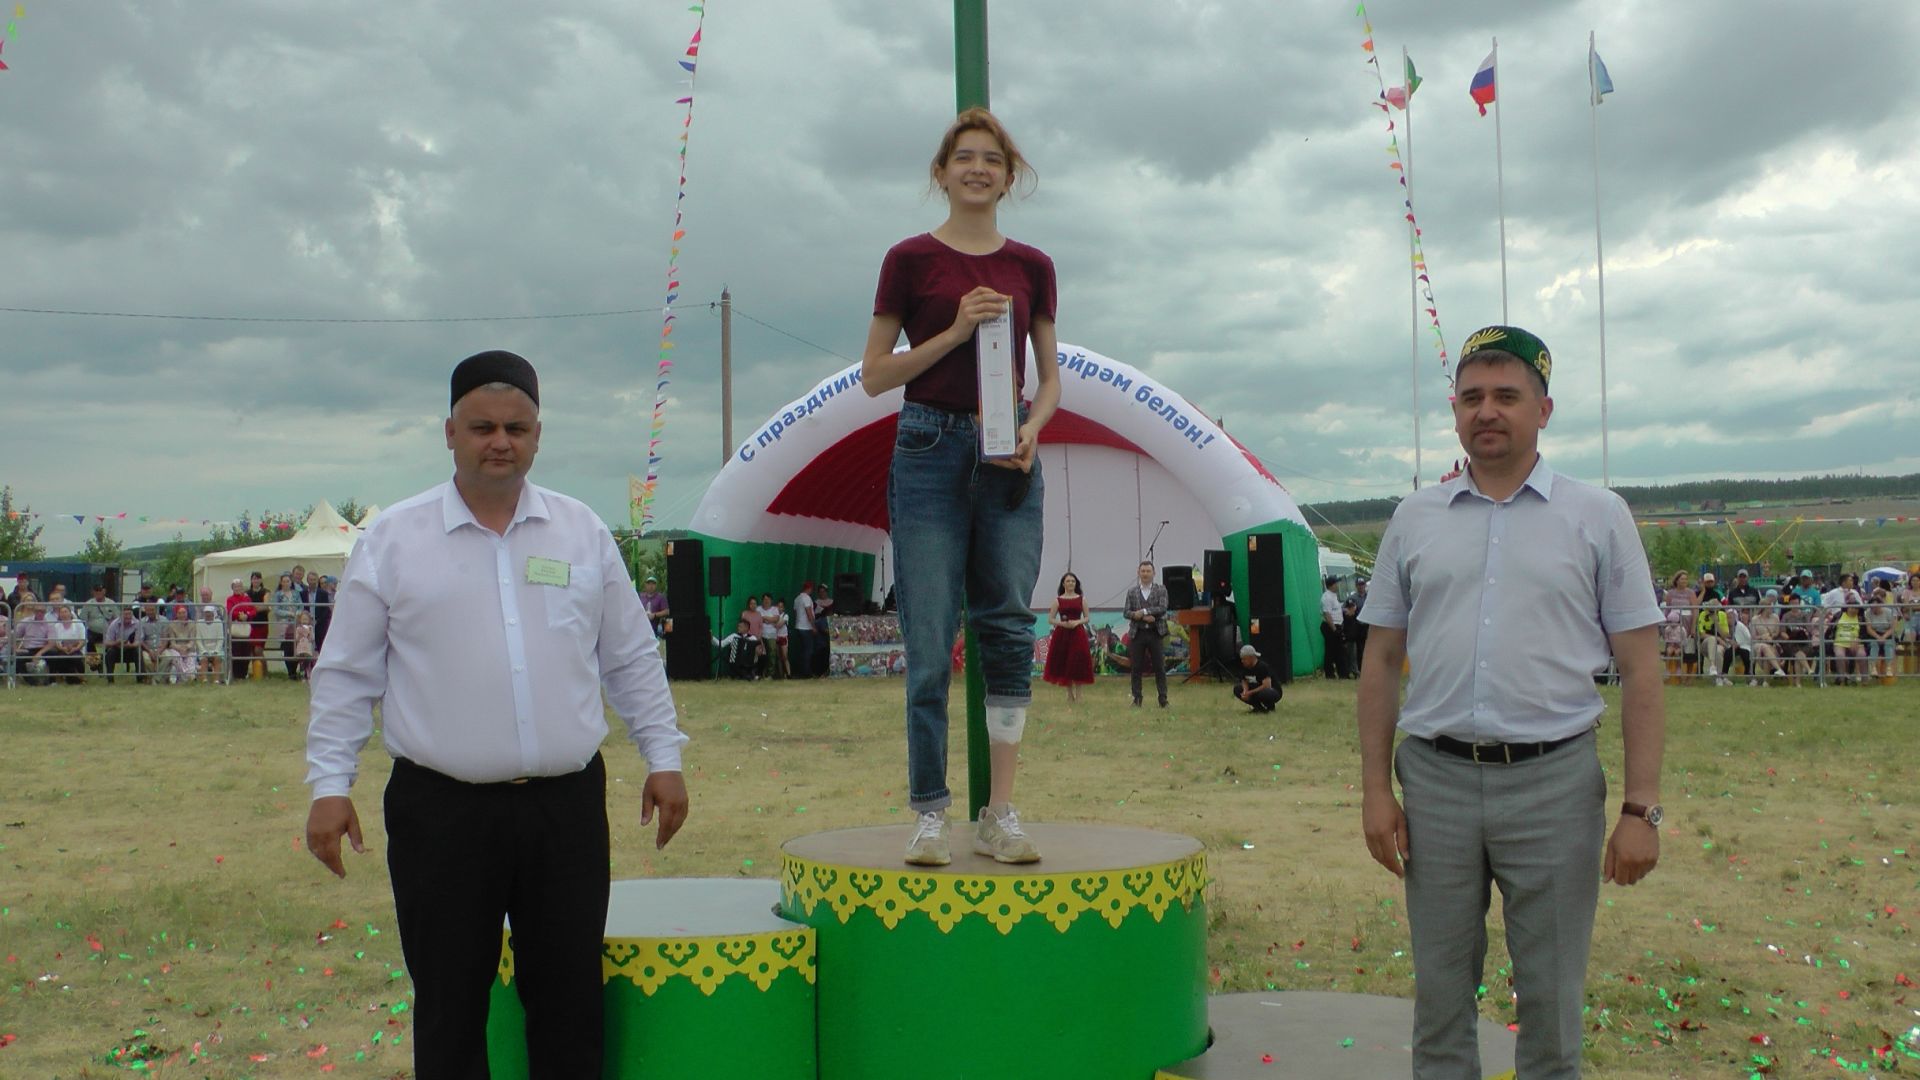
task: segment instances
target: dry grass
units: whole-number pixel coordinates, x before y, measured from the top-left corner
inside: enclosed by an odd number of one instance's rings
[[[377,794],[388,766],[376,746],[357,790],[372,852],[335,882],[301,849],[304,692],[277,682],[223,688],[87,687],[0,692],[0,988],[0,1078],[115,1076],[141,1057],[158,1076],[235,1078],[319,1075],[390,1077],[409,1073],[409,992],[392,923]],[[1606,1077],[1793,1076],[1833,1069],[1830,1056],[1903,1073],[1920,1066],[1920,1047],[1900,1045],[1920,1007],[1912,909],[1920,903],[1914,741],[1920,683],[1893,688],[1671,690],[1664,864],[1640,887],[1605,891],[1591,970],[1591,1073]],[[1329,989],[1408,995],[1411,972],[1395,881],[1369,861],[1359,840],[1351,684],[1295,683],[1277,717],[1249,717],[1217,686],[1177,688],[1172,712],[1126,709],[1122,683],[1105,679],[1074,711],[1045,687],[1028,738],[1022,802],[1033,819],[1116,822],[1193,833],[1212,851],[1211,952],[1216,990]],[[897,681],[680,686],[695,810],[685,833],[662,854],[637,827],[639,760],[629,746],[609,744],[616,875],[773,875],[782,839],[821,829],[899,819],[904,762]],[[1511,1020],[1504,955],[1496,939],[1483,1011]],[[1618,788],[1618,729],[1608,725],[1601,746]]]

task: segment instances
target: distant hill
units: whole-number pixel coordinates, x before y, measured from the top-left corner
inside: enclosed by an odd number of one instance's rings
[[[1724,479],[1651,486],[1622,486],[1615,489],[1636,513],[1648,514],[1716,511],[1748,505],[1802,504],[1877,499],[1920,500],[1920,473],[1895,476],[1828,475],[1784,480],[1746,480]],[[1398,503],[1398,497],[1342,501],[1302,505],[1302,511],[1311,524],[1348,524],[1384,522]]]

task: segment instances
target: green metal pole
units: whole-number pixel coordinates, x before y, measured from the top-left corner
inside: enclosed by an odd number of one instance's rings
[[[954,0],[955,39],[956,113],[975,106],[990,107],[988,49],[988,23],[987,0]]]
[[[956,113],[975,106],[989,107],[987,0],[954,0],[956,99]],[[990,751],[985,722],[985,689],[976,634],[969,625],[965,633],[965,676],[967,711],[968,821],[977,819],[978,811],[989,799],[991,780]]]

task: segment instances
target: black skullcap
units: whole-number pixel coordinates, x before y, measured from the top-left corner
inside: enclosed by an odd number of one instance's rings
[[[537,375],[532,365],[524,358],[514,353],[502,350],[491,350],[472,355],[459,363],[452,373],[450,407],[472,390],[494,383],[505,383],[521,390],[538,406],[539,402]]]

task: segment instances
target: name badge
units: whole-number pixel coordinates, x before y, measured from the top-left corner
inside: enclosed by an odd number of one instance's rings
[[[526,565],[526,582],[530,584],[566,587],[570,580],[570,564],[561,560],[530,556]]]

